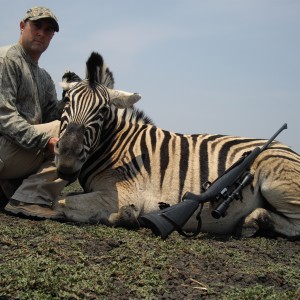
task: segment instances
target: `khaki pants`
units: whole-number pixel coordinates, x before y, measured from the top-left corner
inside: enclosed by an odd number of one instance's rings
[[[12,198],[19,201],[30,203],[51,205],[57,198],[68,182],[58,178],[54,161],[54,157],[46,150],[29,150],[22,148],[6,139],[5,137],[1,136],[0,139],[0,179],[6,180],[20,178],[26,178],[21,185],[15,192]],[[59,133],[59,128],[60,122],[56,120],[52,122],[44,124],[34,125],[37,131],[42,132],[46,132],[53,137],[57,137]]]

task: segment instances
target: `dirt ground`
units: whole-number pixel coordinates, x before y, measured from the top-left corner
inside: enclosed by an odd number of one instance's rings
[[[0,222],[1,228],[5,233],[0,240],[0,256],[1,268],[8,266],[5,257],[13,255],[16,248],[28,248],[28,252],[37,245],[42,248],[43,234],[38,241],[37,227],[43,233],[43,227],[47,226],[47,235],[49,239],[49,226],[55,228],[55,235],[52,239],[59,242],[51,247],[65,255],[59,258],[65,264],[69,257],[75,257],[75,253],[67,255],[80,242],[81,259],[86,256],[86,264],[91,267],[96,265],[107,273],[107,280],[113,282],[113,287],[98,293],[94,291],[92,296],[84,297],[79,290],[76,294],[83,299],[139,299],[143,298],[154,299],[260,299],[276,299],[285,295],[283,299],[300,299],[300,241],[291,241],[284,238],[271,238],[257,237],[249,239],[237,239],[231,236],[213,236],[201,233],[196,239],[186,239],[174,232],[167,240],[163,241],[153,236],[149,229],[143,229],[136,231],[100,226],[67,224],[46,220],[32,220],[13,216],[0,211]],[[14,299],[3,295],[11,295],[12,291],[6,291],[0,289],[0,299]],[[131,270],[130,265],[136,266],[136,255],[143,258],[137,266],[141,271]],[[118,266],[118,271],[108,271],[113,260]],[[121,267],[122,263],[126,265],[126,272]],[[63,289],[68,289],[68,279]],[[26,234],[27,242],[21,237]],[[74,296],[65,299],[78,299]],[[59,238],[59,231],[63,237]],[[144,292],[139,291],[144,288]],[[23,228],[26,232],[22,233]]]

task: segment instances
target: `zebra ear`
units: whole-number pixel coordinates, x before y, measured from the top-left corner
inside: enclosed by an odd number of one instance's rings
[[[60,85],[64,91],[67,91],[72,88],[79,82],[81,81],[81,79],[78,75],[73,72],[66,70],[63,76],[62,77],[62,82],[60,82]]]
[[[141,99],[141,95],[137,93],[130,93],[123,91],[117,90],[107,89],[110,97],[110,103],[113,104],[118,108],[126,108],[130,107],[134,104]]]
[[[64,81],[60,82],[60,85],[64,91],[67,91],[74,87],[78,82],[69,82]]]

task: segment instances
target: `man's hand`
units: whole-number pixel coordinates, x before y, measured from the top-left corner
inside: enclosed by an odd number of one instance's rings
[[[48,142],[46,147],[51,153],[52,154],[54,155],[54,148],[59,139],[60,138],[55,137],[51,137]]]

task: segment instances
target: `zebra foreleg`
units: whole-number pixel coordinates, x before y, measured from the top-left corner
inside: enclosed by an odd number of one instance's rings
[[[78,222],[87,223],[100,223],[105,220],[107,220],[110,214],[118,211],[118,202],[113,199],[109,197],[103,197],[101,192],[95,191],[96,192],[77,194],[71,194],[62,199],[60,199],[54,204],[53,208],[58,211],[63,212],[67,220]]]
[[[114,201],[111,197],[103,197],[103,193],[97,191],[84,194],[75,194],[67,195],[65,199],[61,199],[54,204],[54,209],[58,211],[63,212],[67,220],[78,222],[98,224],[104,224],[109,226],[124,227],[133,229],[141,227],[137,219],[139,212],[134,204],[122,206],[118,209],[118,201]]]
[[[263,208],[257,208],[251,213],[241,221],[236,230],[236,234],[241,237],[250,237],[256,234],[259,230],[266,235],[271,236],[280,235],[297,238],[300,237],[300,220],[288,218],[284,216],[267,210]]]

